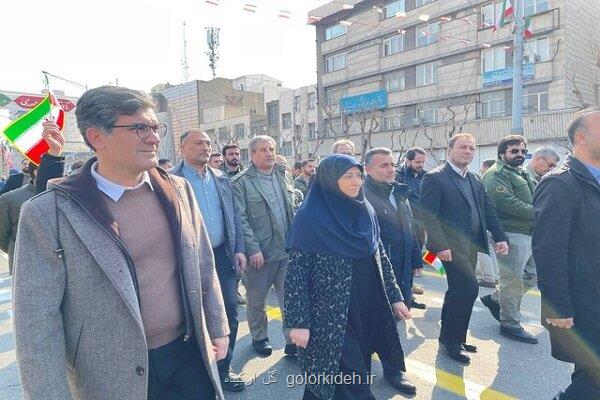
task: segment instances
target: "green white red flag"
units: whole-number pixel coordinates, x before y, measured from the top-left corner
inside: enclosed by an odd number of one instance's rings
[[[443,264],[439,258],[437,257],[436,253],[431,252],[426,250],[423,254],[423,260],[433,267],[440,275],[444,275],[445,273],[445,269]]]
[[[503,27],[507,24],[507,20],[514,12],[514,8],[512,7],[511,0],[504,0],[500,11],[496,19],[493,30],[496,30]]]
[[[49,146],[46,141],[42,138],[43,122],[52,117],[61,130],[63,129],[65,117],[65,113],[53,93],[49,92],[48,96],[31,110],[11,123],[3,130],[3,134],[13,147],[15,148],[32,162],[38,166],[41,161],[41,157],[49,150]]]

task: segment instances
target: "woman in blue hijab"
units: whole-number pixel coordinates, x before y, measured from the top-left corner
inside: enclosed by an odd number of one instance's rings
[[[379,239],[379,228],[374,210],[365,199],[363,191],[363,167],[353,157],[337,154],[326,157],[320,164],[313,183],[294,220],[288,239],[289,261],[285,280],[284,325],[291,330],[290,337],[297,347],[305,385],[304,399],[339,400],[345,399],[360,400],[375,400],[370,390],[371,376],[371,355],[376,352],[397,363],[398,370],[405,371],[404,356],[396,328],[395,317],[407,320],[410,316],[395,280],[392,268]]]

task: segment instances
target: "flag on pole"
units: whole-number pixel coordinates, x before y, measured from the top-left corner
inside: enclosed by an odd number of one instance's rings
[[[512,7],[511,0],[503,0],[502,6],[500,11],[496,19],[493,30],[494,31],[505,26],[507,24],[506,19],[511,16],[514,12],[514,8]]]
[[[432,252],[426,250],[423,255],[423,260],[433,267],[440,275],[444,275],[445,273],[445,269],[443,264],[436,254]]]
[[[523,35],[525,39],[531,39],[533,36],[533,32],[531,28],[531,17],[529,16],[525,18]]]
[[[47,97],[35,107],[28,112],[9,124],[3,131],[3,135],[11,144],[15,148],[32,162],[38,166],[42,156],[49,150],[49,146],[42,137],[43,122],[51,116],[62,131],[64,124],[65,114],[53,93],[49,92]]]

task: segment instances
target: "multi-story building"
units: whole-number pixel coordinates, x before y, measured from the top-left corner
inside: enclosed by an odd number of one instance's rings
[[[317,128],[317,103],[316,86],[312,85],[286,91],[280,94],[278,102],[278,121],[271,121],[268,125],[275,128],[272,132],[277,132],[272,136],[277,136],[280,148],[279,153],[286,157],[290,161],[299,161],[308,157],[315,152],[315,144],[311,142],[307,139],[316,137]],[[267,118],[271,117],[267,108]],[[268,104],[272,106],[273,102]]]
[[[478,159],[495,157],[495,143],[510,131],[510,117],[512,106],[512,75],[513,49],[512,22],[500,29],[493,29],[503,2],[495,0],[345,0],[330,2],[310,12],[309,21],[316,27],[319,135],[310,142],[324,142],[318,153],[326,153],[335,139],[345,136],[355,141],[359,152],[363,146],[388,146],[398,151],[416,144],[429,149],[443,158],[443,149],[451,135],[459,131],[475,133],[480,146]],[[600,0],[518,0],[529,21],[533,36],[527,39],[525,46],[523,109],[525,134],[535,147],[543,143],[564,144],[567,125],[573,111],[585,102],[599,101],[594,91],[599,70],[595,64],[599,56],[600,28],[594,19],[600,12]]]

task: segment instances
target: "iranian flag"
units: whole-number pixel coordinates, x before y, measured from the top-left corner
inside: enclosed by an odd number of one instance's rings
[[[529,16],[525,19],[523,35],[525,39],[529,39],[533,38],[533,32],[531,28],[531,17]]]
[[[3,131],[4,135],[13,146],[33,163],[39,165],[42,155],[46,153],[49,149],[48,145],[42,137],[43,128],[42,124],[46,119],[53,118],[62,131],[64,124],[65,114],[53,93],[49,92],[48,96],[31,110],[14,121],[9,124]]]
[[[511,0],[503,0],[502,6],[500,11],[496,19],[493,30],[495,31],[496,30],[503,27],[507,24],[506,19],[511,16],[514,12],[514,8],[512,7]]]
[[[439,259],[435,253],[429,251],[425,251],[423,255],[423,260],[433,267],[440,275],[444,275],[445,273],[445,269],[443,264],[440,259]]]

